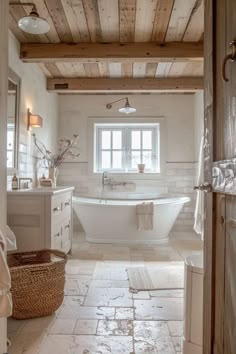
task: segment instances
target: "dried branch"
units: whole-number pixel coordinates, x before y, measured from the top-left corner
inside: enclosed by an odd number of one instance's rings
[[[74,148],[78,141],[78,135],[73,135],[73,139],[72,140],[64,138],[59,140],[58,153],[56,154],[52,154],[52,152],[48,150],[44,144],[37,138],[35,134],[33,134],[34,143],[37,148],[42,155],[42,159],[46,162],[47,162],[47,167],[58,167],[65,159],[69,157],[74,158],[79,156],[81,154],[76,154],[71,150]],[[63,145],[64,142],[64,147]]]

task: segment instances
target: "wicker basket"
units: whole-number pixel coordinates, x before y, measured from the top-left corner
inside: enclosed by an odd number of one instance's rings
[[[12,285],[11,289],[13,301],[13,312],[12,317],[16,319],[23,319],[39,317],[49,315],[55,312],[63,302],[64,295],[65,273],[65,266],[67,258],[66,253],[56,250],[42,250],[36,251],[10,254],[7,258],[12,280]]]

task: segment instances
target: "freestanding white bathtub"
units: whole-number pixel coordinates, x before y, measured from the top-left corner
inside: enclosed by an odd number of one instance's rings
[[[138,230],[136,224],[136,205],[149,200],[151,199],[133,200],[114,200],[94,198],[73,197],[73,204],[74,210],[80,221],[86,234],[87,241],[98,243],[159,243],[166,240],[171,229],[184,204],[190,201],[190,198],[186,197],[169,197],[154,199],[150,201],[154,203],[154,229],[149,231]]]

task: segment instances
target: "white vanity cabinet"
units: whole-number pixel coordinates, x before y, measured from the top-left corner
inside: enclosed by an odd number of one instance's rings
[[[49,248],[62,250],[67,253],[70,251],[71,247],[72,234],[73,230],[72,219],[72,195],[73,187],[57,187],[55,188],[38,188],[27,190],[9,191],[7,194],[7,220],[8,224],[15,234],[17,242],[17,251],[19,252]]]

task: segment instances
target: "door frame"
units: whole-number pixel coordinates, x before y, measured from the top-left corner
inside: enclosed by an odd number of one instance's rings
[[[224,259],[225,237],[225,225],[224,221],[225,211],[225,197],[224,193],[218,193],[216,191],[205,196],[204,249],[204,305],[203,328],[203,354],[223,354],[223,349],[224,299]],[[225,48],[220,48],[218,39],[227,45],[225,42],[223,29],[225,25],[225,5],[224,0],[205,0],[204,52],[204,132],[209,148],[208,153],[205,153],[205,168],[204,175],[206,182],[212,183],[212,175],[213,161],[223,159],[224,153],[224,141],[219,133],[223,128],[223,106],[220,98],[223,97],[224,89],[221,84],[219,85],[223,61],[225,54]]]
[[[7,115],[7,103],[8,81],[8,29],[9,7],[9,0],[1,0],[0,3],[0,143],[0,193],[1,197],[0,214],[0,229],[5,235],[6,227],[6,162],[6,149]],[[0,318],[0,354],[6,353],[7,349],[6,347],[7,339],[7,318]]]
[[[214,24],[213,9],[213,0],[205,0],[205,7],[204,12],[205,16],[204,25],[204,134],[206,143],[204,149],[204,180],[209,183],[212,183],[213,144],[213,128],[214,106],[214,77],[213,52],[214,48],[213,41],[213,28]],[[206,193],[204,200],[204,210],[205,214],[204,231],[204,292],[203,327],[203,354],[213,354],[213,347],[214,301],[213,293],[214,285],[213,281],[214,277],[214,266],[214,250],[213,229],[215,214],[213,211],[213,193]]]

